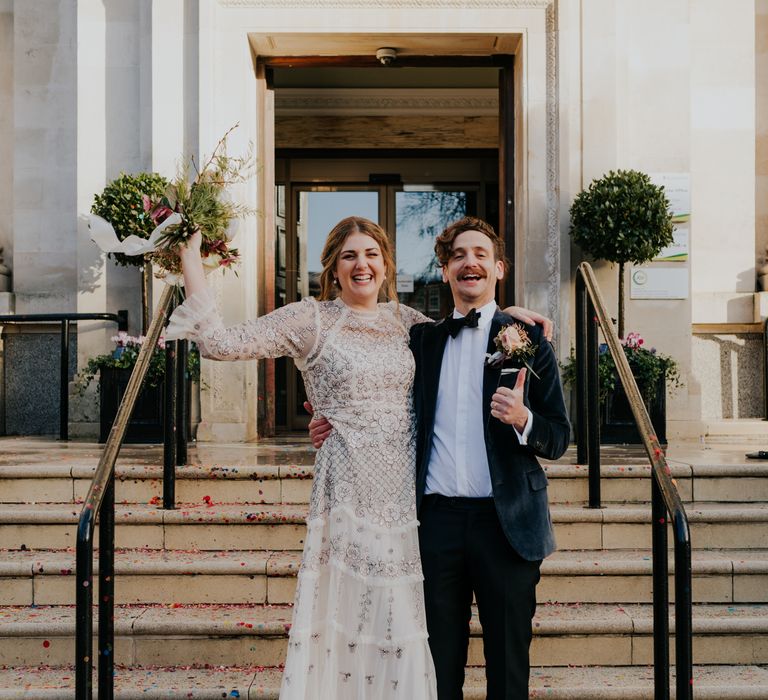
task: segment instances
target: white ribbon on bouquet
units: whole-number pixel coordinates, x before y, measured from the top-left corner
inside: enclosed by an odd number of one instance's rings
[[[97,215],[89,215],[89,227],[91,234],[91,239],[104,253],[120,253],[130,256],[141,255],[155,251],[160,245],[159,240],[163,232],[167,227],[181,223],[182,219],[180,213],[173,213],[162,223],[153,230],[148,240],[132,234],[120,242],[113,227],[108,221]],[[156,276],[163,279],[168,285],[183,285],[183,278],[181,274],[156,269]],[[220,267],[221,256],[217,254],[212,254],[201,259],[206,275]],[[238,220],[234,218],[230,221],[227,232],[228,241],[232,239],[238,228]]]
[[[120,253],[130,256],[142,255],[156,250],[160,246],[158,242],[165,229],[170,226],[180,224],[182,220],[180,213],[174,213],[153,230],[149,238],[145,239],[133,234],[127,237],[123,241],[119,240],[113,227],[109,222],[97,215],[89,215],[89,227],[91,234],[91,239],[105,253]]]

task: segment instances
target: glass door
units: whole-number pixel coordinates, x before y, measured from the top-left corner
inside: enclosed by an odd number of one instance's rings
[[[384,199],[379,186],[321,185],[291,185],[286,198],[286,220],[288,232],[284,242],[284,255],[281,256],[280,241],[278,247],[278,281],[283,273],[285,293],[276,300],[277,305],[298,301],[307,296],[318,296],[320,291],[321,253],[328,234],[340,220],[349,216],[360,216],[379,223],[383,218]],[[291,431],[306,429],[310,416],[303,407],[306,397],[303,381],[292,360],[283,357],[276,361],[276,423]]]
[[[398,296],[400,301],[435,319],[445,316],[452,307],[450,289],[442,280],[441,272],[434,250],[434,239],[451,223],[469,214],[477,215],[478,187],[436,187],[428,185],[406,185],[392,193],[394,211]]]
[[[446,315],[452,307],[450,290],[442,281],[441,272],[434,254],[434,238],[450,223],[466,215],[482,215],[484,200],[482,183],[458,185],[408,184],[291,184],[277,186],[276,306],[298,301],[307,296],[317,296],[320,290],[321,252],[328,234],[340,219],[356,214],[379,223],[391,236],[395,245],[398,295],[400,301],[436,319]],[[304,431],[310,417],[303,407],[306,396],[302,379],[292,360],[283,357],[275,362],[275,424],[285,431]]]

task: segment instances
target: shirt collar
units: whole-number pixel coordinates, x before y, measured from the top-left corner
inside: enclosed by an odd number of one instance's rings
[[[478,313],[480,313],[480,317],[478,320],[478,328],[486,328],[491,322],[495,313],[497,308],[497,304],[495,298],[491,302],[477,309]],[[454,308],[453,313],[453,318],[463,318],[464,314],[461,314],[458,310]]]

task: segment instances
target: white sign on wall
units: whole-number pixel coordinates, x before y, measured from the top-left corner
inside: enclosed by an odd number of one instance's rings
[[[689,232],[688,225],[684,224],[675,228],[673,232],[673,243],[669,246],[661,250],[657,257],[653,261],[676,262],[684,262],[688,260],[689,250]]]
[[[673,222],[680,222],[687,221],[691,214],[690,205],[690,175],[687,173],[651,173],[649,176],[653,184],[664,187],[665,194],[670,203],[670,207],[673,217]]]
[[[414,293],[414,275],[402,273],[398,273],[396,277],[396,291],[399,293]]]
[[[687,299],[689,295],[688,291],[689,285],[689,272],[687,267],[632,267],[630,276],[631,283],[630,292],[630,299]]]

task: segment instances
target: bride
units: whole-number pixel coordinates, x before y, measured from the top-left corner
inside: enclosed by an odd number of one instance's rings
[[[410,399],[415,365],[408,346],[410,326],[431,319],[396,301],[394,257],[388,236],[378,225],[364,218],[350,217],[339,222],[329,234],[322,253],[321,289],[318,300],[309,297],[239,325],[225,329],[205,279],[200,253],[201,234],[195,234],[180,254],[188,299],[172,313],[166,339],[187,338],[195,341],[204,357],[227,361],[292,356],[303,375],[307,393],[316,415],[327,418],[335,428],[317,454],[307,527],[280,699],[369,700],[398,697],[436,700],[435,673],[427,641],[415,503],[415,427]],[[382,287],[391,302],[377,303]],[[517,317],[530,313],[515,308]]]

